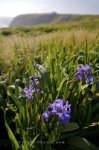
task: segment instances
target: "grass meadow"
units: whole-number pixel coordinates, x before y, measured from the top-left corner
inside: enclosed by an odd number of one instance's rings
[[[32,27],[24,27],[0,29],[0,121],[0,149],[21,150],[70,150],[99,150],[99,141],[98,143],[99,135],[99,18],[94,16],[92,20],[86,17],[83,21],[75,21],[70,23],[41,25]]]

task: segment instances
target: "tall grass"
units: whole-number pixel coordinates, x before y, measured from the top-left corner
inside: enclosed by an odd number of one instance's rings
[[[33,37],[27,34],[27,36],[22,37],[18,35],[13,35],[9,37],[4,37],[0,36],[1,43],[0,46],[0,58],[2,58],[5,65],[5,66],[13,64],[12,61],[16,60],[19,54],[19,56],[22,56],[27,57],[28,60],[29,56],[32,60],[32,57],[36,56],[45,57],[47,54],[49,50],[47,49],[51,49],[51,45],[55,45],[57,44],[58,49],[66,51],[67,51],[67,49],[69,54],[69,51],[73,51],[74,54],[77,49],[85,49],[86,45],[86,39],[87,41],[88,49],[98,49],[99,38],[98,31],[90,31],[83,29],[85,30],[81,30],[63,31],[59,31],[47,34],[41,35],[39,35],[35,37],[33,35]],[[26,57],[25,60],[26,62]],[[42,59],[43,61],[43,58]]]

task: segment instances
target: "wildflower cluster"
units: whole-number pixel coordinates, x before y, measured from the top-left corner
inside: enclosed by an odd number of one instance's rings
[[[71,111],[71,103],[70,105],[68,101],[65,102],[63,99],[58,99],[53,102],[55,103],[50,104],[48,107],[48,111],[45,111],[42,115],[42,116],[45,121],[49,121],[48,120],[51,115],[57,115],[58,117],[59,124],[60,123],[61,123],[65,124],[70,122],[71,115],[70,117]]]
[[[85,65],[85,67],[83,64],[79,64],[81,65],[77,68],[77,73],[76,74],[77,80],[81,81],[81,80],[85,79],[86,84],[92,84],[94,81],[94,77],[91,73],[92,66],[91,68],[89,65]]]
[[[31,100],[33,96],[34,93],[42,94],[44,92],[42,91],[38,88],[39,82],[39,80],[32,77],[30,83],[30,85],[29,86],[24,88],[23,90],[24,94],[25,95],[27,99]]]

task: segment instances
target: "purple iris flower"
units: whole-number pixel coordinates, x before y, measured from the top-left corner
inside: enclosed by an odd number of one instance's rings
[[[23,91],[26,97],[30,100],[32,99],[32,96],[35,91],[32,86],[33,85],[29,85],[29,87],[25,87]]]
[[[46,121],[48,121],[49,115],[49,113],[48,112],[44,112],[42,115],[43,119]]]
[[[77,74],[81,74],[83,76],[85,73],[85,68],[83,64],[80,64],[78,68],[77,69]]]
[[[45,92],[43,91],[38,87],[39,81],[38,79],[33,76],[31,77],[30,78],[30,82],[28,86],[23,89],[23,91],[24,95],[27,99],[32,100],[33,96],[33,94],[42,94]]]
[[[94,76],[90,75],[88,76],[87,76],[86,80],[86,84],[93,84],[94,80]]]
[[[62,112],[63,108],[63,100],[59,99],[57,99],[54,103],[55,110],[58,112]]]
[[[66,104],[63,108],[63,112],[67,114],[70,114],[71,112],[71,104],[68,103],[70,102],[66,101]]]
[[[69,114],[65,113],[61,113],[59,116],[59,122],[63,124],[66,124],[70,122],[71,116]]]
[[[57,115],[58,117],[59,124],[60,123],[69,123],[70,122],[71,114],[70,116],[71,112],[71,103],[70,105],[68,101],[65,102],[65,104],[63,99],[58,99],[53,102],[55,103],[53,103],[48,106],[48,111],[43,113],[42,116],[45,121],[48,121],[49,116],[53,115]],[[47,120],[46,118],[47,116]]]
[[[83,78],[82,74],[81,73],[77,73],[77,80],[81,81]]]
[[[86,74],[90,74],[92,67],[91,68],[88,64],[86,65],[85,66],[85,72]]]
[[[37,78],[31,77],[31,83],[35,89],[36,88],[37,88],[39,84],[39,80]]]
[[[34,87],[37,87],[39,83],[39,80],[38,79],[34,79],[33,81]]]
[[[42,70],[43,66],[40,64],[35,64],[35,66],[38,70]]]
[[[87,63],[85,66],[82,64],[81,63],[77,69],[76,76],[77,80],[81,81],[82,80],[84,79],[87,85],[88,84],[92,84],[94,82],[94,78],[91,74],[91,71],[92,67],[90,67]]]
[[[55,109],[54,104],[50,104],[48,107],[48,111],[50,112],[54,111],[52,112],[55,112]]]

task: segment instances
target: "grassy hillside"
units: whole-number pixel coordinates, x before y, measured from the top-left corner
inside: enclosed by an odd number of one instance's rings
[[[99,20],[99,16],[88,16],[78,15],[62,14],[52,13],[48,13],[50,14],[32,14],[20,15],[14,18],[11,23],[10,26],[11,27],[26,26],[30,26],[42,24],[55,23],[62,23],[74,21],[78,20],[80,21],[88,19],[89,20],[93,20],[94,17],[94,20],[97,19]]]
[[[46,14],[48,13],[44,14],[32,14],[20,15],[14,18],[11,23],[10,26],[10,27],[23,26],[30,26],[34,25],[43,24],[55,22],[65,22],[73,20],[76,20],[80,18],[80,15],[67,15],[63,14],[51,13]]]

